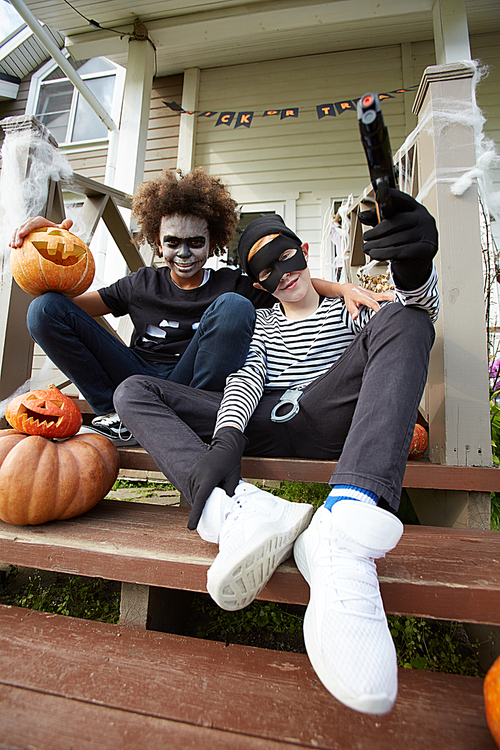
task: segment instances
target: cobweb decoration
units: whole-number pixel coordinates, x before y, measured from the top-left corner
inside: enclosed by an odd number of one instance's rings
[[[58,181],[62,179],[67,180],[71,178],[73,171],[65,156],[49,142],[38,134],[24,128],[8,131],[4,140],[1,151],[2,168],[0,178],[0,282],[4,281],[4,275],[7,270],[10,253],[8,243],[15,229],[29,217],[38,215],[43,211],[47,198],[49,180]],[[28,177],[24,174],[26,151],[30,151],[30,167]]]
[[[336,273],[338,269],[343,269],[343,261],[349,245],[350,221],[349,212],[354,200],[351,194],[347,199],[343,201],[340,207],[336,209],[337,201],[332,201],[323,223],[320,250],[320,271],[323,278],[337,280]],[[342,275],[339,280],[344,281]],[[332,254],[332,244],[334,249]]]
[[[484,126],[486,119],[476,101],[477,84],[488,75],[488,68],[477,61],[463,61],[473,72],[471,101],[467,102],[443,98],[439,103],[435,103],[421,114],[418,125],[407,138],[405,142],[398,152],[400,157],[408,153],[420,134],[424,131],[435,138],[442,136],[447,129],[456,125],[473,128],[476,162],[469,166],[435,170],[418,190],[417,200],[423,201],[437,183],[449,183],[452,195],[461,196],[476,181],[484,207],[495,220],[500,221],[500,190],[495,190],[494,181],[494,170],[500,168],[500,158],[497,153],[495,143],[484,134]]]

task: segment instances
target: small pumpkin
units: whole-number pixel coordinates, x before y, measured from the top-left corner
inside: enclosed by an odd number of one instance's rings
[[[55,520],[64,520],[80,515],[94,507],[109,491],[117,478],[120,462],[117,449],[109,439],[101,435],[89,433],[75,436],[60,442],[54,442],[41,436],[31,436],[12,430],[1,430],[0,435],[0,519],[9,524],[24,525],[36,525]]]
[[[5,416],[9,424],[18,431],[32,435],[39,435],[49,438],[65,438],[76,434],[82,425],[82,417],[80,411],[74,401],[51,384],[46,390],[34,390],[20,395],[11,400],[6,409]]]
[[[417,458],[423,456],[428,446],[428,435],[426,429],[421,425],[417,423],[415,426],[409,452],[409,458]]]
[[[10,259],[12,274],[18,285],[26,292],[36,297],[48,291],[57,291],[69,297],[77,296],[87,290],[93,280],[95,272],[95,263],[91,252],[85,243],[69,231],[55,227],[44,227],[30,233],[25,237],[21,247],[12,249]]]
[[[486,717],[489,729],[499,748],[500,748],[500,658],[499,656],[488,671],[484,680],[483,687]]]

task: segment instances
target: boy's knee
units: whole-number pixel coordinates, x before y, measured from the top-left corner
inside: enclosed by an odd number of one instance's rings
[[[433,324],[427,312],[421,308],[403,305],[398,303],[392,303],[384,306],[373,318],[374,325],[388,326],[396,332],[399,331],[415,336],[417,338],[428,337],[432,344],[434,339],[435,333]]]
[[[245,297],[234,292],[228,292],[219,296],[216,301],[217,305],[220,309],[231,313],[232,314],[239,314],[243,316],[255,317],[255,308],[252,302]]]
[[[255,308],[252,302],[246,298],[234,292],[230,292],[220,295],[208,309],[204,316],[203,325],[205,330],[215,325],[217,331],[220,336],[225,337],[234,333],[246,333],[251,336],[255,324],[256,314]]]
[[[121,416],[124,411],[126,410],[128,405],[138,398],[143,400],[144,390],[144,377],[140,375],[132,375],[118,385],[115,390],[113,396],[113,401],[116,412]]]
[[[39,324],[46,320],[55,318],[69,307],[74,304],[71,300],[63,295],[56,292],[47,292],[33,299],[28,308],[27,315],[27,324],[29,330]]]
[[[31,332],[39,325],[45,321],[48,316],[47,312],[48,304],[51,300],[44,298],[54,296],[54,293],[49,292],[45,294],[35,298],[31,302],[28,308],[26,320],[28,329]]]

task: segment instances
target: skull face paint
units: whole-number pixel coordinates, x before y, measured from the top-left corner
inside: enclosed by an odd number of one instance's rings
[[[266,291],[272,294],[277,288],[282,277],[288,273],[305,270],[307,264],[300,243],[284,235],[280,235],[259,249],[248,263],[250,272]]]
[[[193,215],[183,215],[175,214],[162,218],[160,226],[160,249],[166,263],[173,275],[181,279],[187,279],[196,275],[204,266],[209,256],[210,245],[207,220]]]

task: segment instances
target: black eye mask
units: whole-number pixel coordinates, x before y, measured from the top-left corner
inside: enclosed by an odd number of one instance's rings
[[[302,250],[301,244],[290,238],[281,234],[267,244],[260,248],[248,263],[248,268],[255,281],[258,281],[265,290],[272,294],[276,290],[283,275],[290,272],[303,270],[308,266]],[[290,249],[295,249],[296,251],[294,255],[286,260],[280,261],[279,258],[285,251]],[[271,269],[270,275],[264,280],[259,280],[259,274],[266,269]]]

